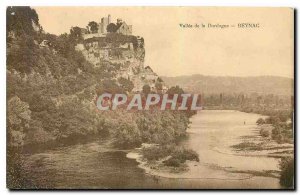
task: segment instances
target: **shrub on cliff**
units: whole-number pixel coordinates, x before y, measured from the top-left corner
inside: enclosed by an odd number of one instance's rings
[[[134,86],[133,82],[127,79],[121,77],[121,78],[118,79],[118,81],[120,85],[123,89],[125,92],[131,92],[134,87]]]

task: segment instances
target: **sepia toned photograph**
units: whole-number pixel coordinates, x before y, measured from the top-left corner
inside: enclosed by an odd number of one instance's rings
[[[294,88],[294,9],[286,7],[158,7],[138,6],[134,7],[92,6],[81,7],[61,6],[7,6],[6,11],[6,187],[11,190],[96,189],[100,190],[135,189],[148,190],[152,189],[167,190],[181,189],[208,190],[295,190]]]

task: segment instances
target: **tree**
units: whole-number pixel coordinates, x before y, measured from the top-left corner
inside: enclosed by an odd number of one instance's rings
[[[39,19],[37,14],[35,10],[30,8],[31,7],[23,6],[11,6],[7,8],[6,12],[7,28],[7,32],[13,31],[18,35],[25,34],[30,35],[34,34],[33,21],[35,25],[39,26]]]
[[[162,90],[163,87],[161,82],[156,82],[155,84],[155,88],[158,90]]]
[[[76,27],[72,27],[70,30],[70,33],[71,37],[80,38],[82,37],[81,30],[81,28],[77,26],[74,26]]]
[[[135,146],[139,145],[141,142],[141,133],[138,128],[136,123],[132,121],[132,118],[127,116],[123,116],[123,117],[119,119],[117,123],[114,124],[113,128],[111,128],[111,132],[110,132],[115,139],[116,139],[114,143],[115,144],[118,146],[126,147]]]
[[[119,86],[117,85],[115,81],[110,79],[105,79],[107,80],[103,80],[101,83],[97,84],[96,89],[97,96],[98,95],[100,95],[104,93],[109,93],[114,94],[119,93],[123,93],[123,89]]]
[[[157,79],[158,82],[163,82],[163,81],[159,76]]]
[[[39,61],[38,48],[34,43],[34,41],[33,37],[25,34],[20,34],[20,39],[16,41],[16,43],[17,47],[13,47],[8,51],[7,56],[7,66],[9,70],[10,70],[14,69],[23,73],[30,73],[32,68],[41,65],[37,62]],[[39,71],[40,70],[44,68],[39,67]]]
[[[183,89],[178,86],[174,87],[175,86],[171,87],[172,88],[168,89],[167,94],[174,94],[172,95],[176,94],[180,95],[184,93]]]
[[[116,32],[117,28],[117,25],[113,24],[115,23],[110,23],[107,27],[107,32],[114,33],[112,32]]]
[[[22,121],[29,121],[31,117],[31,110],[30,112],[28,103],[21,101],[19,97],[15,96],[9,100],[8,103],[8,120],[9,124],[13,125],[17,125],[21,124]]]
[[[260,118],[256,121],[257,126],[258,125],[261,125],[265,123],[264,119]]]
[[[29,122],[31,119],[31,110],[30,112],[28,103],[22,101],[18,96],[13,96],[8,102],[8,109],[7,113],[8,115],[8,141],[9,145],[17,146],[25,144],[24,143],[25,134],[24,131],[24,127],[27,127]]]
[[[88,26],[89,26],[92,33],[97,33],[98,31],[98,24],[94,21],[90,21],[92,22],[89,22]]]
[[[268,124],[276,125],[280,122],[280,118],[277,116],[271,116],[265,119],[265,123]]]
[[[29,96],[30,98],[28,103],[29,103],[30,110],[34,112],[49,111],[51,111],[51,109],[55,108],[55,104],[52,102],[51,98],[44,96],[42,96],[41,92],[34,92],[33,94]]]
[[[144,94],[149,94],[151,91],[151,87],[150,86],[146,84],[146,85],[143,86],[142,91]]]
[[[95,123],[95,115],[82,103],[76,98],[68,98],[59,106],[58,111],[60,119],[60,124],[58,129],[59,131],[59,136],[64,137],[69,137],[78,135],[81,136],[85,136],[89,134],[93,134],[97,133],[97,131]]]

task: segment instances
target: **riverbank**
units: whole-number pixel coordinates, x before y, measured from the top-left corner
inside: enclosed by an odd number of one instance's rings
[[[185,172],[190,169],[188,166],[189,162],[195,162],[195,163],[199,162],[199,158],[198,154],[194,151],[185,148],[179,145],[172,144],[163,146],[156,144],[148,144],[144,143],[140,148],[137,148],[126,155],[128,158],[135,159],[139,163],[139,167],[143,168],[148,173],[155,172],[155,174],[165,177],[169,174],[174,174],[171,178],[176,178],[180,174]]]
[[[20,171],[23,184],[28,189],[41,188],[48,189],[46,188],[64,189],[71,188],[90,189],[94,188],[101,189],[146,189],[221,189],[277,189],[281,188],[278,177],[278,158],[263,156],[258,157],[254,156],[237,154],[230,146],[240,142],[240,137],[254,134],[253,130],[256,125],[255,122],[260,115],[231,111],[202,111],[192,117],[190,127],[187,131],[187,137],[179,142],[178,145],[196,151],[199,155],[200,162],[192,161],[186,161],[185,169],[166,169],[151,167],[153,164],[145,162],[140,155],[139,151],[135,149],[121,150],[114,148],[110,141],[106,139],[95,141],[91,143],[82,143],[70,146],[64,146],[31,154],[22,155],[23,164]],[[247,123],[244,125],[245,118]]]
[[[278,135],[274,135],[274,129],[279,127],[273,127],[278,124],[265,124],[264,120],[268,120],[269,117],[272,123],[274,123],[273,120],[288,120],[288,110],[281,110],[283,111],[278,110],[274,111],[270,110],[247,109],[239,107],[235,107],[231,106],[232,107],[220,106],[210,106],[203,109],[210,110],[226,110],[230,111],[231,110],[243,112],[248,113],[261,114],[260,120],[263,120],[263,124],[257,124],[257,120],[256,123],[257,125],[255,129],[253,129],[254,135],[244,136],[241,137],[241,143],[231,146],[241,155],[266,156],[282,158],[287,157],[292,157],[294,154],[294,149],[293,138],[283,138],[286,140],[282,140],[282,136]],[[285,122],[275,122],[284,127],[285,128],[289,128],[288,125],[292,127],[292,123],[286,125]],[[278,115],[276,119],[274,119],[274,115]],[[280,130],[276,133],[279,134]]]
[[[264,156],[280,158],[287,157],[292,157],[294,154],[294,145],[289,143],[278,144],[277,142],[269,138],[264,138],[259,135],[255,136],[246,136],[241,138],[241,143],[232,146],[232,147],[237,153],[241,155],[256,156]]]
[[[266,155],[256,155],[248,153],[240,153],[230,146],[240,143],[242,137],[253,136],[257,136],[255,131],[256,125],[256,120],[262,115],[234,111],[204,110],[191,118],[191,124],[187,132],[189,137],[179,145],[192,149],[199,154],[200,162],[190,161],[186,161],[186,167],[175,170],[163,167],[158,164],[153,164],[145,161],[139,149],[133,151],[127,154],[127,158],[134,159],[139,163],[139,167],[143,169],[145,173],[157,177],[179,179],[194,179],[220,181],[224,180],[229,183],[234,181],[238,182],[242,185],[246,184],[250,186],[253,181],[264,180],[264,183],[273,182],[273,187],[280,188],[279,179],[278,158]],[[258,183],[256,185],[261,187]]]
[[[154,162],[154,161],[150,162],[144,159],[142,153],[141,155],[140,149],[137,149],[128,153],[127,153],[126,157],[130,159],[133,159],[139,163],[138,167],[144,170],[146,174],[153,175],[151,176],[157,177],[173,179],[202,179],[229,180],[245,180],[250,179],[253,177],[251,174],[245,173],[240,173],[237,175],[233,176],[229,174],[228,175],[225,171],[221,174],[219,174],[220,169],[213,174],[211,172],[209,175],[205,174],[197,174],[199,173],[199,169],[201,169],[201,172],[205,173],[206,169],[205,165],[203,166],[200,162],[192,161],[188,161],[184,164],[179,167],[175,167],[165,166],[163,163],[164,159],[159,160]],[[197,170],[196,174],[190,174]],[[197,167],[196,169],[193,167]]]
[[[104,140],[90,143],[59,147],[55,149],[33,154],[24,155],[23,159],[25,163],[22,167],[22,171],[20,177],[22,177],[22,184],[28,189],[119,189],[216,189],[220,188],[225,189],[274,189],[278,188],[275,178],[258,176],[239,180],[229,180],[225,177],[217,179],[212,178],[215,175],[201,174],[201,178],[173,178],[157,176],[151,174],[147,174],[144,170],[140,168],[136,160],[127,158],[126,154],[133,151],[120,151],[107,147],[107,142]],[[205,178],[205,176],[211,176],[211,178]]]

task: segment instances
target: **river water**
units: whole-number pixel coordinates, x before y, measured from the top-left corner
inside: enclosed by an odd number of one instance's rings
[[[140,164],[134,159],[130,159],[126,157],[128,151],[112,150],[108,145],[106,140],[102,140],[86,144],[80,144],[73,146],[63,147],[38,153],[25,155],[22,175],[27,188],[54,188],[63,189],[67,188],[84,189],[90,188],[103,189],[154,189],[172,188],[183,189],[191,188],[210,189],[219,189],[260,188],[275,189],[280,187],[278,178],[265,174],[269,172],[278,172],[278,159],[264,156],[252,156],[235,152],[230,146],[241,142],[241,137],[255,134],[256,120],[261,116],[256,114],[252,114],[235,111],[202,111],[191,118],[191,125],[188,131],[188,138],[180,144],[194,150],[199,154],[200,162],[188,162],[190,170],[184,173],[178,174],[149,174],[143,169],[138,166]]]

